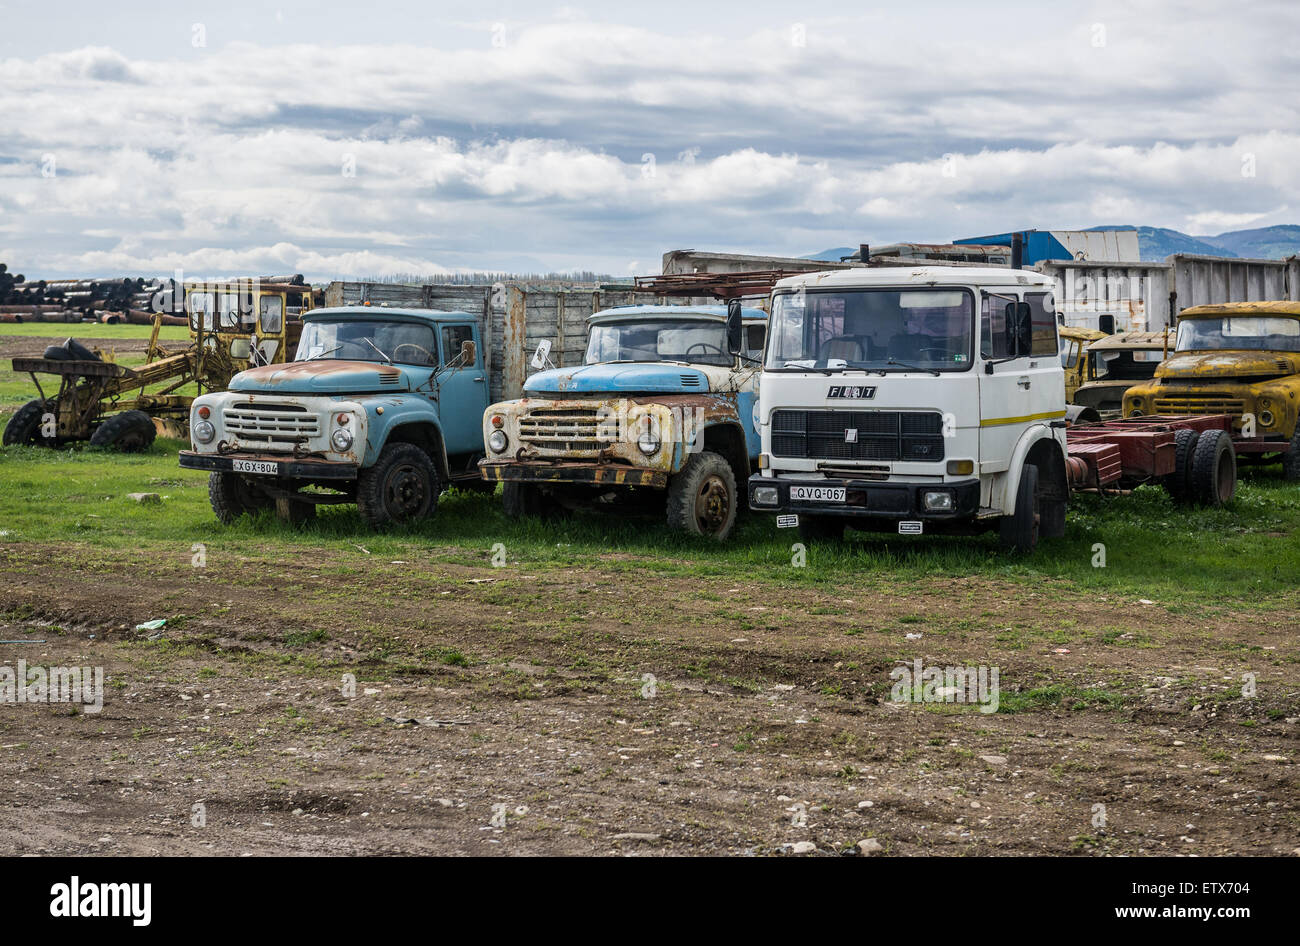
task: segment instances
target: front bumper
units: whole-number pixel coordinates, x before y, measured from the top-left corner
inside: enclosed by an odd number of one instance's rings
[[[980,483],[978,479],[939,483],[899,483],[837,478],[776,478],[756,474],[749,479],[749,506],[753,511],[771,513],[790,513],[847,518],[868,518],[884,520],[934,520],[953,521],[977,518],[980,500]],[[845,487],[846,493],[844,503],[791,501],[790,486]],[[940,511],[923,509],[922,498],[924,492],[946,490],[953,494],[953,509]],[[778,505],[755,505],[753,498],[756,487],[775,487],[778,492]]]
[[[617,464],[529,461],[498,462],[484,459],[478,463],[482,479],[493,482],[565,483],[666,488],[669,476],[666,472]]]
[[[277,474],[250,473],[246,475],[255,475],[284,480],[295,479],[330,480],[355,480],[359,471],[356,464],[346,462],[296,458],[288,458],[283,454],[250,452],[224,455],[200,453],[183,449],[179,454],[180,466],[184,468],[221,472],[236,472],[233,461],[238,460],[277,464]]]

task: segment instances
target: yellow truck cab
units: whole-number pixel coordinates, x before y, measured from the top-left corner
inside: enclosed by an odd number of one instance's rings
[[[1166,331],[1153,332],[1133,331],[1105,335],[1088,343],[1083,356],[1083,381],[1068,398],[1073,404],[1092,409],[1101,420],[1121,418],[1124,395],[1131,386],[1150,380],[1174,344],[1173,333]]]
[[[1152,381],[1131,387],[1124,395],[1124,416],[1233,414],[1233,440],[1239,457],[1270,463],[1281,457],[1285,479],[1300,480],[1300,433],[1296,430],[1300,410],[1300,300],[1214,304],[1188,308],[1180,314],[1175,340],[1168,357],[1157,369]]]
[[[1096,340],[1107,337],[1105,333],[1095,329],[1069,326],[1058,326],[1061,362],[1064,369],[1066,397],[1067,403],[1074,403],[1074,394],[1081,385],[1092,379],[1088,374],[1087,370],[1089,363],[1084,353],[1090,343]]]

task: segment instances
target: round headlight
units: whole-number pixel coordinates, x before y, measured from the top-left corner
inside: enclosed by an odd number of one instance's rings
[[[192,432],[195,441],[204,444],[211,442],[215,435],[215,429],[213,425],[205,420],[201,420],[193,425]]]
[[[638,439],[637,444],[642,453],[648,456],[653,454],[658,451],[661,442],[655,433],[647,431],[641,434]]]
[[[351,448],[354,439],[352,433],[346,429],[341,428],[335,430],[331,437],[331,443],[335,449],[340,452],[344,452]]]
[[[1260,424],[1265,427],[1271,427],[1274,423],[1274,416],[1269,410],[1264,410],[1260,413],[1259,418]]]
[[[488,444],[491,450],[496,453],[501,453],[505,451],[508,445],[508,437],[502,430],[495,430],[488,436]]]

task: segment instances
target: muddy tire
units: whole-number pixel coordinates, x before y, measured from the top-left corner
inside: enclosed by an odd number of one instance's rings
[[[357,504],[361,517],[372,527],[376,528],[395,523],[413,522],[433,514],[442,489],[438,472],[431,458],[416,445],[408,443],[390,443],[384,447],[374,465],[359,472],[357,490]]]
[[[1193,501],[1193,492],[1191,486],[1191,472],[1192,458],[1199,433],[1192,430],[1183,429],[1176,432],[1176,459],[1174,471],[1162,479],[1162,484],[1176,503],[1189,503]]]
[[[1295,481],[1300,480],[1300,423],[1299,421],[1290,443],[1290,451],[1282,457],[1282,466],[1283,478],[1288,481]]]
[[[273,505],[272,500],[258,492],[248,484],[246,480],[238,474],[229,472],[212,472],[209,477],[209,497],[212,508],[218,520],[224,524],[230,525],[245,514],[254,514]]]
[[[722,542],[733,530],[737,513],[737,489],[734,474],[729,463],[721,456],[710,450],[690,455],[682,470],[670,480],[667,499],[667,520],[670,527],[690,534],[706,536]]]
[[[91,446],[117,450],[121,452],[140,452],[151,446],[156,436],[156,429],[152,419],[145,412],[132,410],[111,416],[96,429],[89,441]]]
[[[838,517],[818,516],[811,516],[800,513],[798,517],[798,531],[801,541],[806,544],[843,541],[846,527],[846,521]]]
[[[1195,501],[1205,506],[1219,507],[1231,502],[1235,494],[1237,472],[1235,454],[1230,436],[1224,430],[1205,430],[1198,437],[1192,457],[1190,483]]]
[[[503,510],[509,519],[540,518],[546,516],[547,498],[538,484],[514,481],[504,481],[503,486]]]
[[[9,420],[4,430],[3,445],[31,445],[53,447],[57,446],[57,438],[46,438],[41,435],[42,420],[45,414],[53,410],[40,400],[32,400],[23,405]]]
[[[1005,550],[1027,554],[1033,552],[1038,542],[1042,510],[1038,487],[1038,467],[1027,463],[1022,470],[1013,514],[1002,518],[999,523],[1000,543]]]

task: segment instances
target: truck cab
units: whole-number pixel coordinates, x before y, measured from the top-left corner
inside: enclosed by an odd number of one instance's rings
[[[1067,497],[1064,377],[1050,279],[1040,274],[1007,268],[920,266],[913,268],[859,268],[793,276],[776,283],[759,398],[760,471],[749,479],[749,504],[752,510],[782,514],[777,525],[797,525],[806,541],[840,538],[846,527],[911,534],[998,529],[1004,547],[1031,551],[1039,538],[1063,534]]]
[[[453,483],[480,488],[476,464],[483,451],[478,420],[489,399],[477,318],[467,313],[360,306],[315,309],[305,314],[295,362],[251,368],[232,377],[227,391],[203,395],[192,403],[190,421],[191,450],[180,452],[180,466],[210,471],[209,492],[213,510],[223,523],[269,506],[291,521],[311,516],[319,504],[356,503],[363,519],[372,526],[415,520],[433,514],[441,491]]]
[[[742,498],[737,485],[746,481],[761,447],[754,424],[755,402],[767,314],[732,303],[734,331],[729,330],[728,307],[717,305],[647,305],[615,307],[591,315],[584,364],[541,371],[526,380],[522,398],[491,405],[483,415],[482,434],[486,456],[479,467],[486,482],[502,482],[505,511],[514,517],[634,500],[664,505],[670,526],[723,541],[731,533]]]
[[[1213,304],[1191,307],[1180,313],[1172,352],[1157,368],[1153,380],[1129,387],[1123,397],[1123,416],[1231,414],[1234,446],[1239,456],[1260,461],[1281,460],[1285,479],[1300,479],[1300,301],[1273,301]]]

